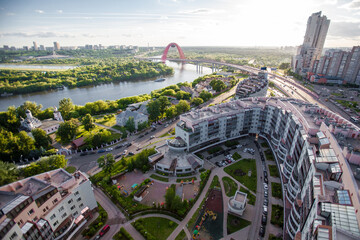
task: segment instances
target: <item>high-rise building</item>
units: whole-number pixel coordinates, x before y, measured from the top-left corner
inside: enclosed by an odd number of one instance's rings
[[[44,45],[40,45],[40,50],[45,50],[45,49]]]
[[[60,50],[60,46],[59,42],[54,42],[54,49],[55,51]]]
[[[297,55],[293,57],[292,64],[293,71],[299,74],[304,75],[313,67],[315,60],[319,60],[321,55],[326,37],[330,22],[326,16],[321,16],[321,10],[320,12],[314,13],[310,16],[307,23],[307,27],[305,35],[303,45],[299,46]]]
[[[39,50],[36,42],[34,40],[33,43],[33,47],[35,51],[38,51]]]
[[[350,83],[360,85],[360,46],[354,46],[351,52],[346,65],[345,67],[344,80],[348,83]]]

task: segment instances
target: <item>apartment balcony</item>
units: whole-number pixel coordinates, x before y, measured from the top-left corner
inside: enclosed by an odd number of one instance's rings
[[[287,180],[289,180],[291,176],[292,170],[293,172],[294,164],[291,164],[289,161],[285,160],[284,163],[283,174]]]

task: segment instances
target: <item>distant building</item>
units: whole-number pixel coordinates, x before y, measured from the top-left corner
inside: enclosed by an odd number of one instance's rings
[[[29,50],[28,46],[23,46],[23,50],[28,51]]]
[[[36,52],[37,51],[39,50],[36,42],[34,40],[33,44],[33,48]]]
[[[34,176],[0,187],[0,239],[16,239],[37,240],[64,239],[70,239],[73,231],[79,229],[78,227],[86,223],[88,219],[92,217],[92,211],[98,207],[92,189],[91,183],[86,175],[80,171],[70,174],[63,169],[57,169],[52,171],[47,172]]]
[[[54,50],[56,51],[60,50],[60,46],[59,42],[54,42]]]
[[[44,45],[40,45],[40,50],[44,51],[45,49]]]
[[[265,71],[261,71],[257,73],[259,74],[250,76],[249,77],[238,84],[234,98],[235,99],[240,99],[250,97],[257,97],[266,96],[267,91],[268,87],[268,73]]]
[[[314,13],[308,19],[306,32],[304,37],[304,41],[302,45],[298,49],[297,55],[294,56],[292,60],[292,67],[293,71],[299,74],[304,75],[311,69],[313,65],[315,60],[319,60],[321,55],[324,44],[329,26],[330,22],[326,16],[321,16],[321,10],[320,12]]]
[[[236,214],[241,216],[246,208],[247,194],[239,191],[236,191],[235,195],[229,199],[228,206],[229,207],[229,211]]]

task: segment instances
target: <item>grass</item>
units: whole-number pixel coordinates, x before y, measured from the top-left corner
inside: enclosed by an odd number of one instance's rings
[[[149,177],[160,181],[167,182],[170,180],[168,178],[162,177],[155,174],[153,174]]]
[[[279,205],[272,205],[271,216],[271,224],[277,225],[278,226],[282,228],[283,228],[283,207]]]
[[[186,234],[184,230],[182,230],[177,236],[175,239],[176,240],[187,240]]]
[[[224,185],[224,189],[227,196],[230,197],[234,196],[236,191],[238,188],[237,183],[230,178],[228,177],[223,177],[222,180]]]
[[[111,127],[115,125],[116,123],[116,118],[114,114],[109,114],[111,115],[106,115],[95,120],[95,122],[106,126]]]
[[[278,170],[276,165],[268,165],[270,173],[270,176],[275,177],[280,177]]]
[[[355,101],[340,100],[336,100],[336,102],[337,102],[343,106],[343,107],[351,109],[357,112],[360,110],[357,109],[358,103]]]
[[[241,159],[241,155],[237,152],[235,152],[232,156],[235,161],[236,161],[240,159]]]
[[[218,176],[214,176],[214,177],[209,189],[211,189],[215,187],[219,187],[220,189],[221,186],[219,181],[219,177]]]
[[[243,187],[240,187],[240,191],[243,192],[247,194],[248,204],[253,205],[255,205],[256,200],[256,196],[254,195],[248,190]]]
[[[282,191],[281,184],[279,183],[271,182],[272,196],[278,198],[282,199]]]
[[[166,240],[168,237],[173,231],[177,226],[178,224],[170,220],[164,218],[156,217],[151,217],[147,218],[142,218],[134,222],[140,222],[143,226],[146,231],[147,232],[154,236],[156,240]]]
[[[95,135],[95,134],[104,130],[106,128],[95,125],[94,124],[94,128],[93,128],[89,131],[87,131],[85,130],[83,125],[80,125],[77,130],[77,134],[75,138],[76,139],[80,137],[84,137],[86,138],[88,136]],[[113,141],[114,140],[118,139],[122,136],[121,135],[120,133],[117,133],[111,130],[107,130],[111,133],[111,137],[109,138],[109,142]]]
[[[196,177],[191,177],[189,178],[179,178],[175,181],[177,182],[178,182],[178,183],[182,181],[185,182],[190,182],[194,179],[195,182],[197,179]]]
[[[251,222],[247,220],[241,218],[230,214],[228,214],[227,223],[227,234],[231,234],[244,228],[251,224]]]
[[[120,229],[113,237],[114,240],[134,240],[131,236],[125,229],[126,228],[122,227]]]
[[[272,149],[266,149],[268,150],[264,151],[266,159],[270,161],[275,161],[275,159],[271,150]]]
[[[223,169],[227,173],[239,182],[254,192],[256,192],[257,186],[257,178],[256,167],[256,163],[254,159],[244,159],[242,160],[237,162]],[[251,171],[251,175],[249,178],[248,173],[250,171]]]
[[[73,166],[69,166],[65,168],[66,171],[71,174],[75,172],[76,171],[76,167]]]
[[[267,142],[262,142],[261,145],[263,148],[269,148],[269,146]]]

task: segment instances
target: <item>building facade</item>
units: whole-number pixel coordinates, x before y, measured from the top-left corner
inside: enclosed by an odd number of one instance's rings
[[[135,125],[135,129],[138,129],[138,125],[141,123],[144,123],[148,121],[148,116],[140,112],[136,111],[132,111],[128,109],[127,109],[116,116],[116,124],[120,126],[125,126],[130,117],[132,117],[134,120]]]
[[[360,202],[359,189],[348,161],[359,161],[359,156],[353,156],[360,148],[360,129],[352,123],[330,111],[304,101],[294,99],[260,98],[247,98],[242,101],[238,100],[183,114],[176,126],[176,137],[180,137],[185,143],[185,148],[189,151],[212,146],[226,140],[251,135],[262,137],[268,142],[275,156],[281,179],[284,195],[284,239],[319,239],[320,234],[325,239],[360,239],[359,225],[360,221]]]
[[[97,208],[97,204],[92,189],[91,183],[87,176],[83,173],[78,171],[71,175],[63,169],[57,169],[52,171],[40,174],[0,187],[0,201],[1,205],[0,216],[0,238],[13,240],[18,239],[59,239],[70,234],[69,233],[88,220],[85,219],[91,216],[91,211]]]
[[[303,43],[298,49],[297,55],[293,57],[292,63],[292,67],[293,71],[299,74],[304,75],[311,69],[313,65],[315,60],[319,60],[322,52],[326,37],[330,22],[326,16],[321,16],[321,10],[320,12],[314,13],[309,17]]]

